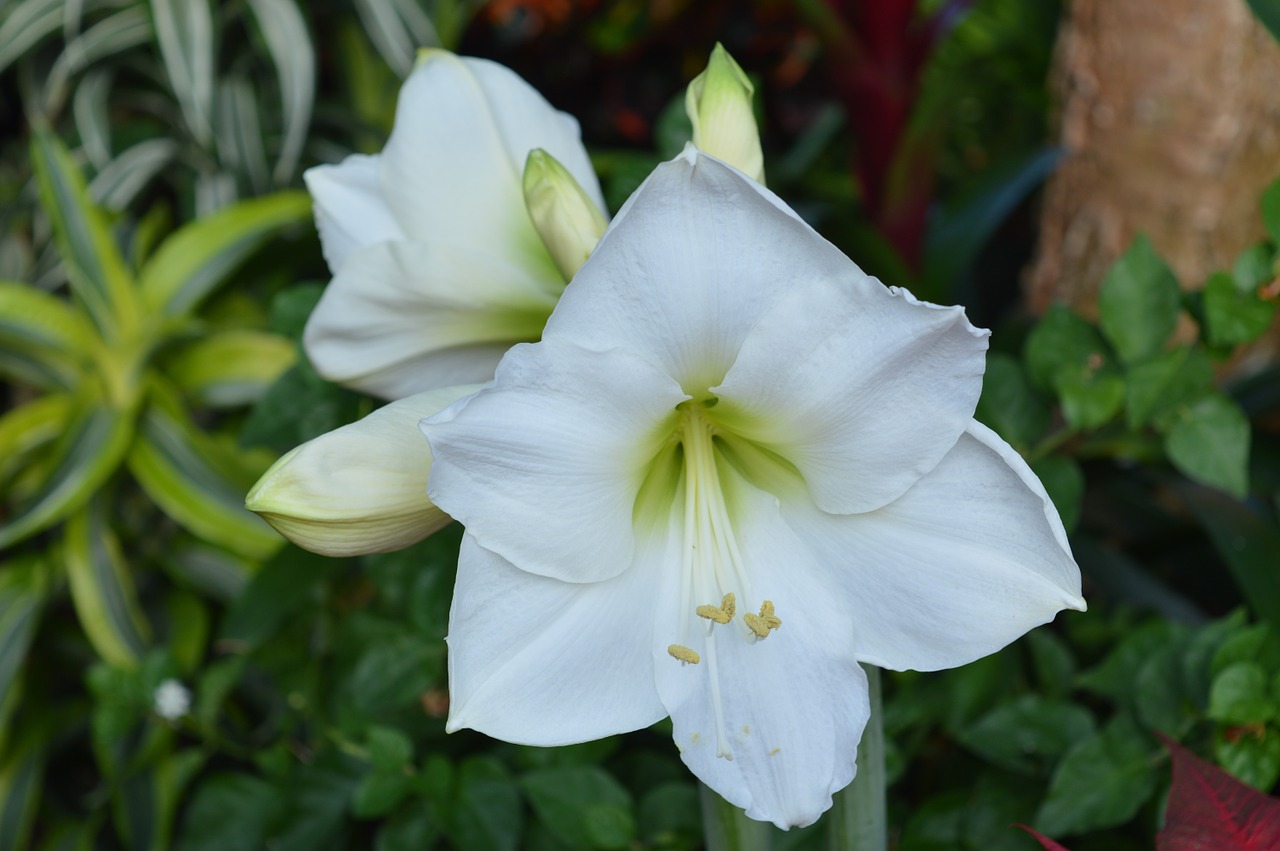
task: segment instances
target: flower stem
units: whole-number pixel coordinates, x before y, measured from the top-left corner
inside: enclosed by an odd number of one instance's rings
[[[858,747],[857,773],[851,785],[835,795],[834,806],[824,819],[827,825],[826,851],[887,851],[887,829],[883,726],[880,672],[876,666],[864,665],[869,687],[870,716]]]
[[[705,847],[708,851],[769,851],[772,845],[772,824],[749,819],[743,811],[724,800],[721,796],[705,785],[699,784],[703,819]]]

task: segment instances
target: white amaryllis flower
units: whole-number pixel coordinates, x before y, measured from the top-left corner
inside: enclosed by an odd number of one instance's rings
[[[518,744],[561,745],[642,728],[670,714],[681,757],[699,778],[749,815],[784,827],[812,823],[855,774],[856,747],[870,709],[861,661],[893,669],[931,670],[961,665],[993,652],[1065,608],[1084,609],[1079,575],[1057,514],[1040,483],[1016,452],[972,418],[981,387],[987,333],[971,327],[960,309],[928,305],[868,277],[759,184],[693,148],[656,171],[624,208],[569,287],[537,344],[515,346],[499,365],[494,384],[422,423],[435,457],[428,488],[432,501],[466,525],[449,628],[450,731],[469,727]]]
[[[383,398],[396,399],[429,389],[488,380],[503,353],[517,341],[536,340],[566,283],[526,212],[522,177],[528,152],[539,147],[557,159],[602,211],[604,201],[574,118],[557,110],[515,73],[493,62],[426,50],[400,92],[394,128],[381,155],[352,155],[338,165],[312,168],[304,176],[313,198],[325,257],[334,276],[306,327],[303,345],[318,371],[326,378]]]

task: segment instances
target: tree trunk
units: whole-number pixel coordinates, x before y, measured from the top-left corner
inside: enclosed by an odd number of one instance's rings
[[[1096,317],[1097,293],[1106,270],[1138,233],[1146,233],[1186,288],[1198,288],[1211,271],[1230,268],[1237,254],[1263,236],[1258,203],[1264,189],[1280,172],[1280,47],[1256,20],[1243,0],[1071,0],[1059,39],[1051,84],[1060,103],[1059,132],[1066,159],[1046,188],[1038,255],[1028,275],[1028,301],[1035,312],[1062,301]]]

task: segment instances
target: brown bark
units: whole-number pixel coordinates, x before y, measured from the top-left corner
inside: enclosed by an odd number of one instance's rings
[[[1037,313],[1056,301],[1068,303],[1090,316],[1096,315],[1096,296],[1107,268],[1139,232],[1147,234],[1187,288],[1198,288],[1211,271],[1230,268],[1238,253],[1264,236],[1257,204],[1266,185],[1280,173],[1280,48],[1241,0],[1072,0],[1059,37],[1052,81],[1060,106],[1060,138],[1066,157],[1046,188],[1038,256],[1028,276],[1028,302]]]

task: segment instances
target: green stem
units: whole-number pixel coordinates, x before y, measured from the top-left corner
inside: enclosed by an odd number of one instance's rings
[[[772,844],[772,825],[749,819],[742,810],[725,801],[720,795],[704,785],[700,785],[700,790],[706,851],[769,851]]]
[[[858,747],[857,773],[851,785],[836,794],[832,809],[823,820],[827,823],[826,851],[887,851],[887,829],[884,748],[880,670],[874,666],[864,665],[868,681],[870,705],[870,716]]]

